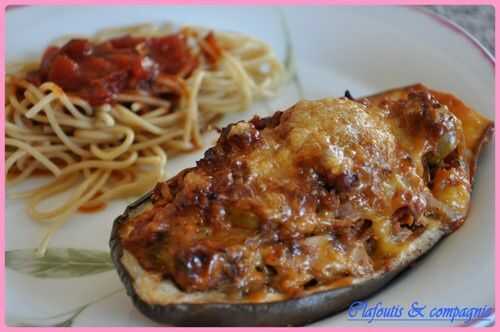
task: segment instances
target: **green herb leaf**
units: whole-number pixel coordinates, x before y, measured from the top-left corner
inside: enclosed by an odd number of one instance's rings
[[[34,249],[11,250],[6,252],[6,267],[19,272],[40,278],[68,278],[84,276],[113,270],[114,266],[110,257],[109,252],[100,250],[79,249],[71,248],[50,248],[43,257],[36,256]]]

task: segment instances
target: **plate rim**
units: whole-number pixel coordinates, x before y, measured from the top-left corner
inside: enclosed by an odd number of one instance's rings
[[[445,16],[433,12],[423,6],[415,5],[406,5],[402,6],[393,6],[407,9],[411,12],[426,16],[441,26],[441,27],[461,36],[464,40],[468,42],[469,47],[472,47],[481,53],[481,58],[489,64],[489,68],[492,74],[495,75],[496,60],[492,54],[480,41],[464,28]],[[7,16],[14,11],[36,10],[36,6],[22,5],[11,5],[6,8],[5,15]],[[483,325],[480,323],[475,322],[472,324],[463,326],[490,326],[490,325]],[[106,6],[125,6],[121,4],[106,4]],[[495,323],[495,312],[491,316],[493,320],[491,326]],[[331,4],[328,6],[343,6],[341,5]],[[302,5],[309,6],[314,4],[304,4]],[[168,6],[170,4],[164,4],[164,6]],[[6,268],[4,265],[4,274]],[[288,6],[284,4],[280,6]],[[377,6],[381,8],[385,6]],[[138,6],[141,3],[137,3]]]
[[[473,46],[482,53],[483,58],[489,62],[494,73],[496,63],[495,58],[489,50],[475,37],[463,27],[457,23],[446,17],[440,14],[431,11],[425,7],[421,6],[414,6],[408,5],[404,6],[415,12],[418,12],[432,19],[443,27],[447,28],[460,35],[465,39]]]
[[[455,34],[459,34],[473,46],[482,53],[484,59],[488,61],[492,67],[493,71],[494,71],[496,63],[495,57],[493,55],[482,43],[462,26],[448,18],[438,13],[433,12],[424,6],[420,5],[404,5],[402,6],[392,6],[395,7],[400,7],[405,8],[415,13],[419,13],[428,17],[443,27],[454,32]],[[31,9],[36,6],[30,5],[8,5],[5,12],[6,16],[14,10],[18,11],[21,10]],[[104,6],[124,6],[121,4],[112,3],[111,4],[107,4]],[[344,6],[341,4],[331,4],[327,6]],[[310,4],[303,4],[304,6],[315,5],[312,3]],[[384,7],[384,5],[379,5],[375,7]],[[283,4],[278,6],[279,7],[287,6]],[[175,4],[163,4],[166,6]],[[136,4],[140,6],[140,3]],[[390,5],[386,7],[391,7]]]

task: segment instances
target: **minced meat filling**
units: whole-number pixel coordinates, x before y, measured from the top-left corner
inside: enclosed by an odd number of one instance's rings
[[[404,98],[373,104],[367,100],[353,101],[346,98],[300,102],[291,108],[267,118],[235,123],[223,129],[216,145],[208,150],[195,167],[185,170],[167,182],[158,184],[154,190],[152,208],[133,218],[121,226],[120,237],[124,248],[134,255],[145,270],[158,273],[171,280],[185,292],[218,290],[236,294],[253,294],[270,289],[293,296],[299,294],[309,287],[331,283],[343,278],[366,276],[383,267],[386,260],[394,256],[427,228],[430,220],[438,220],[450,230],[459,225],[465,214],[470,189],[468,169],[463,161],[463,134],[460,121],[427,91],[413,91]],[[465,191],[451,202],[439,197],[450,185]]]

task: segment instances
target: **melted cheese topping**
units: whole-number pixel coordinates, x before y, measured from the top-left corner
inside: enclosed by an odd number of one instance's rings
[[[450,232],[460,226],[466,215],[470,200],[471,158],[467,155],[479,138],[464,131],[461,120],[425,88],[417,87],[359,101],[342,98],[300,102],[288,110],[267,119],[256,118],[249,122],[239,122],[224,129],[216,146],[208,150],[195,168],[188,169],[155,189],[152,207],[134,216],[120,227],[121,246],[156,280],[170,279],[182,290],[190,293],[219,292],[230,298],[253,298],[274,292],[290,297],[349,278],[367,278],[387,269],[416,243],[422,234]],[[483,133],[490,122],[482,121]]]

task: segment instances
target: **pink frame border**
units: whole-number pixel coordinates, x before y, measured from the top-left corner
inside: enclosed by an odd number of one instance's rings
[[[498,0],[483,1],[459,0],[443,0],[439,1],[427,0],[408,1],[398,0],[341,0],[337,1],[327,0],[232,0],[148,0],[140,2],[136,0],[106,0],[106,5],[138,4],[136,5],[159,4],[205,5],[212,4],[246,5],[381,5],[492,5],[496,12]],[[2,65],[0,69],[0,83],[2,88],[5,84],[5,14],[8,6],[38,5],[78,5],[103,4],[102,1],[96,0],[25,0],[11,1],[7,0],[0,3],[0,20],[2,33],[0,37],[0,61]],[[495,63],[495,58],[473,37],[467,32],[456,24],[441,16],[418,8],[413,9],[431,17],[440,23],[468,39],[483,55],[490,64],[496,78],[499,70]],[[0,306],[2,313],[0,317],[0,326],[1,330],[18,331],[26,331],[35,330],[50,331],[55,328],[42,328],[9,327],[5,325],[5,255],[1,254],[0,259]],[[500,199],[496,194],[497,190],[500,186],[500,180],[497,175],[500,158],[497,151],[500,141],[499,136],[495,135],[495,206],[500,206]],[[122,331],[133,331],[146,330],[151,328],[132,327],[126,328],[88,328],[74,327],[74,331],[105,331],[109,329],[118,329]],[[0,208],[0,219],[5,222],[5,176],[0,176],[0,200],[4,203]],[[3,124],[0,128],[0,143],[3,147],[0,151],[0,169],[5,170],[5,129]],[[495,51],[498,52],[499,39],[498,34],[500,23],[499,17],[495,14]],[[5,226],[0,228],[0,247],[5,253]],[[495,81],[495,106],[500,102],[498,81]],[[499,308],[500,298],[500,289],[495,286],[495,306]],[[498,263],[495,268],[495,284],[497,287],[500,268]],[[195,331],[195,328],[184,328],[168,327],[169,330]],[[241,330],[256,331],[260,328],[224,328],[228,330]],[[361,328],[336,328],[340,331],[366,330]],[[499,257],[500,246],[496,239],[495,250],[496,257]],[[495,213],[496,226],[500,217],[500,212],[496,208]],[[266,328],[266,330],[291,330],[296,328]],[[500,227],[496,227],[495,233],[495,239],[500,238]],[[0,89],[0,100],[4,105],[4,89]],[[206,331],[220,331],[220,328],[202,328]],[[450,328],[428,328],[432,331],[440,331]],[[327,329],[306,327],[298,329],[304,330]],[[393,330],[412,330],[412,328],[389,328]],[[387,328],[372,328],[376,331],[383,331]],[[495,123],[499,118],[499,114],[495,111]],[[468,327],[458,327],[463,329]]]

